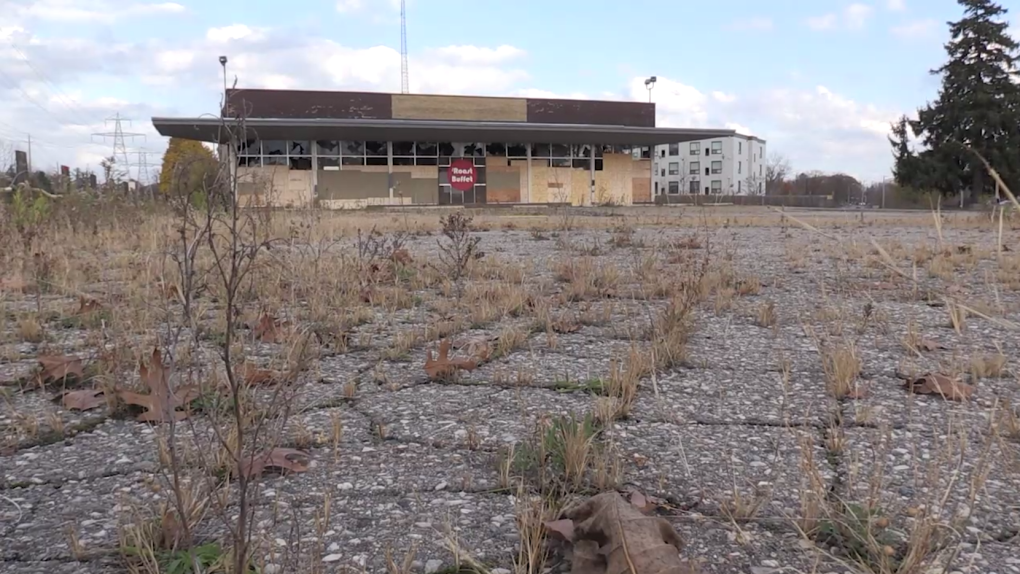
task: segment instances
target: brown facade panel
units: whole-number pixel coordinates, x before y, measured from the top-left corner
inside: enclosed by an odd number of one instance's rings
[[[527,103],[527,114],[526,121],[530,123],[614,125],[637,127],[655,127],[655,104],[636,102],[596,101],[528,98]]]
[[[255,118],[276,118],[299,119],[325,118],[344,119],[392,119],[392,95],[385,93],[252,89],[228,90],[228,108],[235,113],[244,110],[244,117]]]
[[[528,114],[527,101],[522,98],[491,98],[485,97],[393,94],[392,99],[392,119],[485,121],[502,122],[527,122]]]

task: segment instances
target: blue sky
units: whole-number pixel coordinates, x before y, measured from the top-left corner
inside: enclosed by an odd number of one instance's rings
[[[641,79],[655,74],[660,80],[653,92],[660,125],[737,128],[767,139],[770,153],[784,154],[798,171],[846,172],[869,181],[888,175],[891,158],[885,138],[889,122],[934,97],[939,80],[926,72],[942,63],[947,21],[958,18],[961,10],[953,0],[804,1],[800,0],[697,2],[686,0],[465,2],[456,0],[408,0],[411,91],[492,95],[536,95],[617,99],[647,99]],[[396,0],[308,0],[285,7],[280,2],[104,0],[0,0],[0,13],[14,15],[0,23],[0,147],[22,147],[31,132],[35,165],[94,165],[111,150],[110,141],[90,135],[113,128],[102,120],[118,112],[134,122],[124,130],[146,134],[127,143],[133,151],[149,151],[147,162],[155,165],[165,144],[147,121],[152,115],[195,115],[216,111],[221,83],[217,56],[227,54],[241,87],[399,90],[399,24]],[[1015,24],[1020,13],[1020,1],[1003,2]]]

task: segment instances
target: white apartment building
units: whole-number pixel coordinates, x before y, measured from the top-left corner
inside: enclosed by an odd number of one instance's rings
[[[653,196],[664,194],[743,195],[759,195],[764,193],[765,185],[766,142],[759,137],[739,135],[656,146],[654,158]]]

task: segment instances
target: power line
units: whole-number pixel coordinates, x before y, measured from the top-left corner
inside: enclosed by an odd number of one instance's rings
[[[88,115],[80,108],[74,105],[69,96],[65,93],[33,65],[27,54],[20,50],[13,40],[8,37],[8,42],[17,54],[21,56],[23,62],[46,84],[52,88],[55,93],[54,98],[64,105],[68,110],[74,112],[79,120]],[[93,122],[87,120],[80,123],[83,125],[88,125]]]

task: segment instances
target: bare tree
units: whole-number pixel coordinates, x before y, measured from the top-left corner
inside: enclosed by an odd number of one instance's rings
[[[766,161],[765,172],[765,193],[770,195],[781,192],[782,185],[787,179],[791,172],[791,167],[788,159],[783,154],[774,153],[769,155]]]

